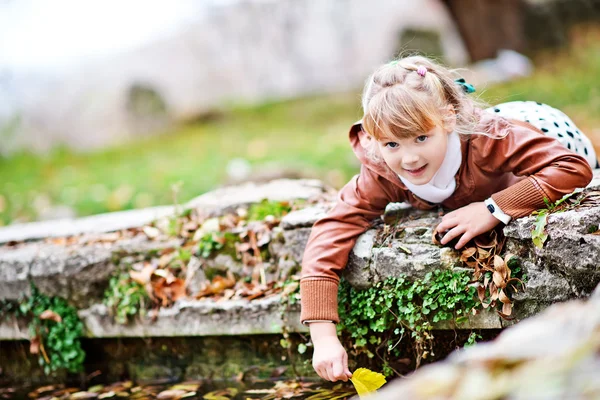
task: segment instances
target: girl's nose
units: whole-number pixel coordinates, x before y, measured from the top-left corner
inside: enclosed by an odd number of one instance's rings
[[[402,163],[405,165],[410,165],[415,163],[419,160],[419,156],[415,154],[406,154],[402,156]]]

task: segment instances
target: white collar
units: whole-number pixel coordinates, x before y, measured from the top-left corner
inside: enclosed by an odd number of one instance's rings
[[[448,137],[447,150],[443,161],[440,167],[434,176],[428,183],[421,185],[416,185],[411,183],[399,175],[400,179],[409,190],[419,197],[432,203],[441,203],[452,195],[456,187],[455,176],[459,169],[462,162],[461,142],[458,133],[452,132]]]

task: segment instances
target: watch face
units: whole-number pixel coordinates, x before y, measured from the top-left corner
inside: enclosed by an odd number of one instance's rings
[[[493,205],[492,204],[488,204],[487,207],[488,210],[493,214],[495,211],[495,209]]]

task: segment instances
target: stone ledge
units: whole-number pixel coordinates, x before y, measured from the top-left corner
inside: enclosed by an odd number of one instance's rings
[[[77,312],[85,327],[85,337],[92,338],[159,337],[227,336],[265,334],[282,334],[284,323],[281,317],[280,296],[276,295],[265,299],[258,299],[250,301],[240,300],[217,302],[205,300],[181,300],[169,308],[160,309],[154,322],[150,316],[140,317],[126,325],[117,324],[112,318],[106,306],[97,304]],[[462,329],[502,329],[502,323],[496,313],[484,310],[474,316],[470,315],[468,322],[457,326],[449,320],[435,325],[435,329],[445,330]],[[0,340],[20,340],[29,338],[29,332],[23,321],[17,321],[13,318],[7,321],[0,322]],[[296,305],[284,314],[287,321],[286,328],[289,332],[307,332],[308,328],[300,323],[300,309]]]
[[[217,303],[209,301],[181,301],[172,309],[162,309],[155,324],[146,319],[127,327],[113,324],[105,307],[101,306],[103,289],[108,286],[108,277],[112,270],[111,256],[119,252],[132,253],[177,246],[178,242],[150,240],[143,235],[106,243],[95,241],[100,235],[89,234],[90,241],[72,245],[41,242],[28,242],[13,246],[0,247],[0,299],[17,299],[20,295],[28,293],[30,281],[36,284],[45,295],[61,295],[78,307],[92,337],[121,337],[150,335],[171,336],[270,333],[279,332],[281,323],[278,306],[273,298],[248,302]],[[547,229],[550,236],[543,249],[536,249],[531,240],[532,218],[517,219],[505,228],[507,250],[521,258],[524,272],[529,276],[527,291],[517,294],[514,312],[517,321],[537,313],[552,303],[589,295],[600,281],[600,236],[589,234],[589,226],[600,226],[600,206],[551,215]],[[459,253],[451,249],[436,246],[431,243],[432,228],[440,221],[437,212],[409,211],[403,208],[398,223],[402,229],[397,236],[382,243],[375,243],[381,227],[370,230],[360,236],[351,254],[344,276],[355,287],[366,288],[390,276],[404,275],[419,278],[436,269],[454,269],[459,261]],[[315,195],[324,200],[311,207],[288,214],[282,221],[283,241],[273,248],[273,256],[292,269],[300,261],[313,224],[331,204],[325,188],[313,181],[285,181],[272,181],[261,194],[251,191],[259,187],[247,185],[235,195],[235,188],[229,188],[205,195],[195,204],[206,204],[205,212],[221,205],[221,210],[271,197],[264,195],[277,192],[278,183],[287,197],[306,198]],[[500,321],[496,314],[483,312],[458,329],[498,329],[514,322]],[[2,324],[0,339],[21,337],[11,324]],[[287,316],[291,329],[301,331],[306,328],[298,325],[297,310]],[[307,189],[304,194],[287,190],[293,186]],[[233,196],[236,201],[218,202],[221,196]],[[246,323],[252,315],[258,322]]]
[[[173,215],[177,211],[174,206],[168,205],[149,208],[108,213],[73,219],[67,219],[35,222],[11,225],[0,228],[0,244],[4,243],[36,240],[53,237],[65,237],[86,234],[97,234],[144,226],[158,219]],[[209,215],[221,215],[228,211],[264,200],[275,201],[288,201],[300,199],[304,200],[321,195],[327,192],[329,188],[319,180],[311,179],[279,179],[264,183],[248,183],[241,185],[220,188],[197,197],[182,206],[182,209],[199,208]]]

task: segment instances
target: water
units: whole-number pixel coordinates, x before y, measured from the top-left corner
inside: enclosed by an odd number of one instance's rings
[[[190,381],[173,384],[161,384],[136,385],[131,381],[126,381],[103,385],[103,384],[86,387],[72,387],[61,385],[50,385],[38,387],[22,388],[11,387],[0,389],[0,400],[79,400],[130,399],[135,400],[158,399],[163,400],[176,399],[237,400],[280,399],[284,398],[317,400],[322,399],[348,399],[356,393],[350,383],[335,383],[320,381],[267,380],[250,382],[226,381],[221,382],[199,381]]]

